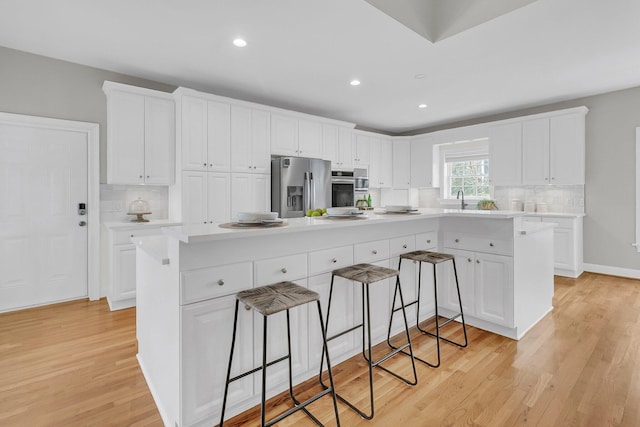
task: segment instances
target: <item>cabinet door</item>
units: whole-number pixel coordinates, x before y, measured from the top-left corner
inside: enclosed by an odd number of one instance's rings
[[[238,173],[233,173],[231,176],[231,217],[232,219],[236,218],[238,212],[250,212],[255,211],[251,196],[252,192],[251,174],[245,173],[242,174]]]
[[[136,252],[135,245],[131,244],[113,245],[113,269],[112,273],[113,281],[112,293],[109,298],[114,301],[136,297]]]
[[[271,153],[273,154],[287,156],[298,156],[298,120],[294,118],[277,115],[271,115]]]
[[[298,155],[302,157],[314,158],[321,159],[323,154],[322,137],[322,126],[319,122],[315,122],[304,120],[299,120],[298,125],[298,144],[299,148]]]
[[[393,144],[393,189],[406,189],[410,188],[410,159],[411,155],[410,150],[411,149],[409,141],[395,141]]]
[[[235,305],[235,296],[227,296],[181,307],[181,328],[183,332],[180,345],[182,413],[183,421],[180,425],[192,425],[206,417],[208,425],[218,424],[224,389],[232,335]],[[233,364],[231,374],[234,376],[253,368],[253,312],[245,310],[241,304],[239,313]],[[228,404],[229,409],[252,397],[254,392],[252,377],[248,376],[231,384],[229,389]]]
[[[339,131],[338,147],[338,151],[339,167],[343,169],[348,169],[354,166],[354,159],[355,155],[353,145],[354,145],[353,138],[353,130],[346,128],[340,128]]]
[[[445,248],[444,252],[454,255],[455,259],[461,298],[464,314],[475,315],[475,293],[474,274],[475,256],[473,252],[449,248]],[[438,293],[438,302],[440,307],[459,313],[459,305],[453,269],[451,261],[437,265]]]
[[[371,137],[364,135],[356,135],[355,142],[354,162],[354,166],[368,166],[370,163],[370,145]]]
[[[378,139],[372,139],[370,147],[370,160],[368,177],[369,179],[369,188],[380,188],[381,183],[380,172],[381,145],[381,141]]]
[[[370,297],[370,310],[372,342],[374,344],[380,342],[385,339],[387,335],[392,293],[395,285],[395,278],[381,281],[368,285]],[[354,282],[355,292],[354,291],[355,302],[356,319],[363,319],[362,306],[362,287],[360,283]],[[372,262],[373,265],[389,268],[389,260],[382,260],[384,261]],[[365,337],[366,335],[366,327],[365,329]]]
[[[490,131],[490,137],[489,144],[490,150],[489,172],[491,185],[522,185],[522,123],[513,123],[504,125],[492,127]]]
[[[514,322],[513,303],[514,299],[513,288],[513,258],[505,256],[481,253],[476,253],[475,264],[475,285],[476,309],[475,316],[488,321],[509,327],[514,327]]]
[[[248,108],[236,106],[231,106],[231,168],[233,172],[247,173],[252,171],[252,111]]]
[[[572,227],[563,227],[555,221],[556,226],[554,229],[554,268],[565,270],[577,270],[574,242],[574,235]],[[555,223],[551,220],[545,220],[544,223]]]
[[[333,125],[323,124],[322,127],[322,131],[323,159],[331,161],[332,165],[332,168],[336,168],[339,166],[338,153],[338,139],[339,131],[338,127]]]
[[[334,281],[334,287],[328,333],[329,337],[350,328],[355,325],[356,321],[354,314],[354,284],[344,278],[336,277]],[[308,309],[309,321],[309,369],[314,370],[319,369],[322,350],[322,337],[316,304],[310,304]],[[356,330],[332,340],[328,344],[330,357],[333,365],[356,346]],[[331,273],[309,277],[309,288],[319,294],[321,303],[323,318],[326,323],[327,319],[328,300],[331,281]],[[326,360],[324,366],[326,370]]]
[[[271,168],[270,145],[270,114],[263,111],[253,110],[251,127],[252,131],[252,143],[251,147],[252,155],[252,169],[254,173],[270,173]]]
[[[571,114],[569,115],[559,116],[550,118],[550,184],[585,184],[585,132],[584,115],[580,114]]]
[[[290,319],[292,354],[291,360],[293,376],[300,375],[308,370],[308,309],[316,309],[309,304],[305,304],[294,308],[289,311]],[[267,317],[267,362],[277,359],[286,355],[288,350],[287,339],[287,333],[286,310]],[[267,368],[267,390],[282,389],[281,385],[288,384],[289,372],[288,362],[284,361]],[[255,346],[254,355],[254,367],[262,365],[263,337],[263,316],[258,313],[254,313]],[[258,371],[254,376],[254,386],[256,390],[261,390],[262,372]],[[293,282],[306,288],[306,279]]]
[[[384,139],[380,141],[380,172],[379,176],[380,182],[380,188],[392,188],[393,182],[393,145],[392,141]]]
[[[549,118],[533,120],[522,122],[522,184],[527,185],[540,185],[549,183]]]
[[[108,114],[108,182],[112,184],[137,184],[144,183],[144,148],[145,126],[145,96],[115,91],[109,95]]]
[[[199,225],[208,222],[207,201],[208,195],[206,173],[202,172],[187,171],[183,172],[182,211],[182,221],[184,225]]]
[[[209,101],[208,106],[207,124],[208,122],[207,143],[207,153],[208,171],[228,172],[230,168],[231,130],[231,117],[230,106],[227,104]]]
[[[173,100],[150,97],[145,97],[145,183],[152,185],[169,185],[173,183],[174,179],[175,157],[175,108]]]
[[[428,188],[433,187],[433,164],[433,145],[430,137],[421,137],[410,142],[410,177],[411,187],[416,188]]]
[[[231,204],[230,197],[230,174],[226,173],[218,173],[212,172],[207,174],[207,219],[209,223],[224,223],[230,221]]]
[[[183,96],[181,101],[182,115],[181,145],[182,163],[183,170],[188,170],[203,171],[207,169],[207,144],[208,122],[207,101],[202,99],[187,96]]]
[[[266,212],[271,212],[271,201],[270,194],[271,188],[270,175],[262,174],[256,174],[251,177],[251,203],[253,211]]]

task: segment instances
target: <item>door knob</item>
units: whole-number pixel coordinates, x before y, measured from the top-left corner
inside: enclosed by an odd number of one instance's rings
[[[77,224],[82,227],[87,225],[87,222],[85,221],[81,221]]]

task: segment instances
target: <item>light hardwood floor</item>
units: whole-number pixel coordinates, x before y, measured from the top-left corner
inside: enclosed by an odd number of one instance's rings
[[[343,426],[578,426],[640,426],[640,281],[584,273],[579,280],[556,278],[554,309],[519,342],[469,327],[469,348],[463,350],[443,343],[442,366],[435,370],[418,363],[419,384],[415,387],[407,386],[380,370],[375,371],[376,415],[372,421],[365,421],[340,404],[340,415]],[[135,309],[110,312],[104,300],[96,302],[77,301],[0,315],[0,426],[153,426],[162,424],[136,360]],[[334,367],[338,391],[367,407],[366,368],[360,356]],[[331,400],[325,397],[311,406],[310,410],[328,425],[333,425]],[[231,419],[225,426],[259,425],[259,407]],[[433,339],[417,336],[414,341],[416,351],[427,357],[433,356]],[[274,415],[289,405],[287,394],[269,400],[269,415]],[[282,422],[281,427],[314,425],[300,412]],[[398,356],[388,361],[385,366],[408,373],[408,357]],[[297,388],[303,397],[318,390],[314,380]]]

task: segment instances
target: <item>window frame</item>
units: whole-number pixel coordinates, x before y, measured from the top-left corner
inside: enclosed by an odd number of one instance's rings
[[[453,203],[457,200],[455,196],[451,194],[451,182],[449,178],[449,169],[448,164],[453,160],[459,159],[460,161],[485,159],[488,163],[488,170],[486,176],[487,182],[490,177],[490,164],[489,141],[487,137],[477,139],[458,141],[439,145],[439,158],[441,184],[440,189],[440,202],[444,204]],[[473,196],[465,194],[465,200],[481,200],[487,198],[491,198],[493,194],[493,186],[488,182],[487,183],[489,190],[488,196]]]

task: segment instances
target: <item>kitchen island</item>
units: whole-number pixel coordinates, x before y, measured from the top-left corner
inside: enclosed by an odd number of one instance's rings
[[[245,289],[288,280],[319,292],[325,312],[332,269],[363,262],[397,268],[399,254],[417,249],[434,250],[455,254],[467,323],[517,340],[552,308],[553,284],[553,227],[547,224],[523,222],[521,213],[505,211],[470,211],[422,209],[416,214],[370,214],[365,218],[349,219],[301,218],[287,220],[286,226],[244,229],[222,228],[215,224],[192,228],[170,227],[162,229],[165,235],[137,238],[137,318],[138,360],[165,424],[169,426],[210,426],[218,423],[230,344],[235,292]],[[294,383],[299,383],[317,374],[321,351],[321,336],[315,312],[302,307],[292,312],[293,358]],[[237,373],[259,365],[262,345],[261,320],[252,311],[241,310],[233,371]],[[330,324],[330,333],[356,323],[361,317],[360,287],[336,281]],[[372,311],[378,314],[371,323],[374,342],[382,342],[386,336],[393,286],[386,280],[371,286]],[[260,377],[259,372],[234,383],[230,389],[228,416],[233,416],[259,403]],[[446,316],[458,309],[451,267],[438,267],[439,311]],[[361,337],[358,330],[330,342],[330,352],[334,365],[360,352]],[[286,333],[283,312],[270,319],[269,358],[278,358],[286,351]],[[428,266],[424,266],[420,320],[432,317],[434,313],[432,276]],[[273,395],[287,388],[287,365],[279,363],[268,370],[268,394]],[[406,301],[415,298],[417,285],[417,264],[404,263],[400,276]],[[416,309],[408,309],[408,314],[415,323]]]

